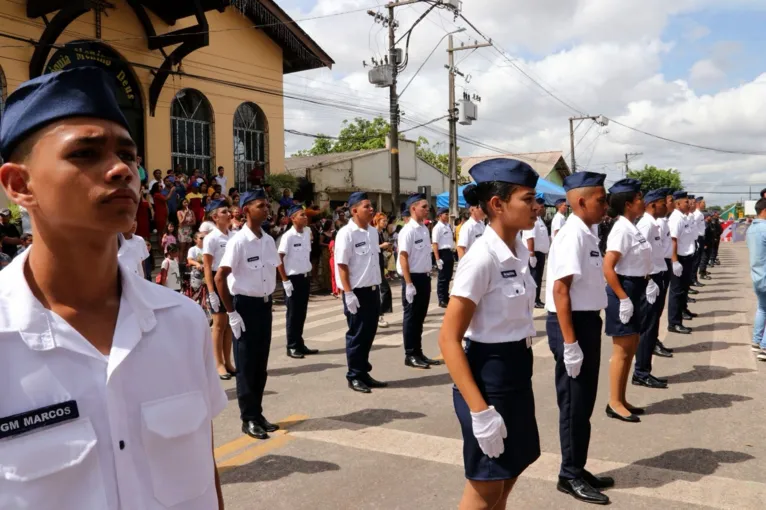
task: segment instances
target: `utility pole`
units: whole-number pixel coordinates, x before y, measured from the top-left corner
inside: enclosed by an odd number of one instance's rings
[[[629,161],[630,157],[639,156],[643,155],[643,153],[626,153],[625,156],[625,166],[623,174],[623,177],[628,173],[629,169]]]
[[[574,128],[573,124],[574,118],[569,118],[570,138],[570,144],[571,166],[571,172],[574,173],[576,172],[575,147]]]
[[[601,126],[607,126],[609,122],[608,118],[602,115],[597,116],[587,116],[573,117],[569,118],[570,138],[571,167],[572,173],[576,173],[577,169],[576,169],[575,146],[575,129],[573,122],[576,120],[592,120]]]
[[[392,211],[393,215],[398,215],[400,211],[399,200],[400,193],[399,160],[399,142],[398,137],[399,107],[397,89],[397,76],[399,63],[397,57],[395,31],[396,25],[394,11],[396,4],[392,3],[388,5],[389,15],[388,23],[389,33],[389,60],[392,70],[392,83],[390,87],[390,161],[391,189]]]

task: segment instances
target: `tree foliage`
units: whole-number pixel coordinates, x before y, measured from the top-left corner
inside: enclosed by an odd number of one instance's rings
[[[654,166],[645,165],[644,169],[640,170],[629,170],[625,176],[640,180],[642,184],[641,188],[643,193],[652,190],[666,187],[670,188],[674,191],[682,189],[683,187],[679,171],[674,169],[660,169]]]

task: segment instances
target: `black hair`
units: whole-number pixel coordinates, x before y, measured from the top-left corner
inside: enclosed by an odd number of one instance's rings
[[[766,188],[765,188],[760,191],[760,195],[762,198],[766,198],[766,197],[763,196],[766,194]]]
[[[155,182],[152,186],[150,193],[153,195],[160,192],[160,184],[157,182]]]
[[[760,198],[756,203],[755,208],[757,215],[760,215],[762,211],[766,209],[766,198]]]
[[[511,196],[518,186],[510,183],[497,181],[489,181],[480,183],[476,185],[467,186],[463,191],[463,195],[467,203],[471,206],[480,206],[484,213],[489,216],[488,204],[491,199],[496,196],[503,201],[508,201]]]
[[[618,215],[624,215],[626,204],[635,200],[639,193],[639,192],[632,191],[630,192],[623,192],[610,194],[608,197],[609,208]]]
[[[166,255],[174,252],[178,252],[179,251],[179,247],[178,244],[172,243],[168,245],[166,249]]]

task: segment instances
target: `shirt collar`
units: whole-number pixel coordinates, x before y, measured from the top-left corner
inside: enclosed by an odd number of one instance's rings
[[[347,226],[353,231],[366,231],[370,228],[369,224],[366,229],[361,228],[355,221],[353,218],[348,221]]]
[[[596,237],[591,230],[584,222],[580,217],[575,214],[571,214],[568,218],[565,226],[571,224],[578,228],[592,237]]]
[[[266,233],[262,228],[261,232],[261,236],[259,239],[249,227],[245,222],[240,230],[248,241],[258,240],[262,240]]]
[[[518,260],[522,260],[521,256],[515,256],[511,250],[507,245],[498,235],[492,227],[485,229],[484,238],[486,238],[490,248],[495,254],[501,264],[511,259]],[[515,247],[517,255],[521,255],[526,248],[517,235],[515,241]]]

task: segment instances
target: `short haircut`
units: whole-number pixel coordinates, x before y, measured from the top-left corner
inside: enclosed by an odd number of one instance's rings
[[[762,211],[766,210],[766,198],[761,198],[756,202],[755,209],[757,214],[759,215],[763,212]]]

